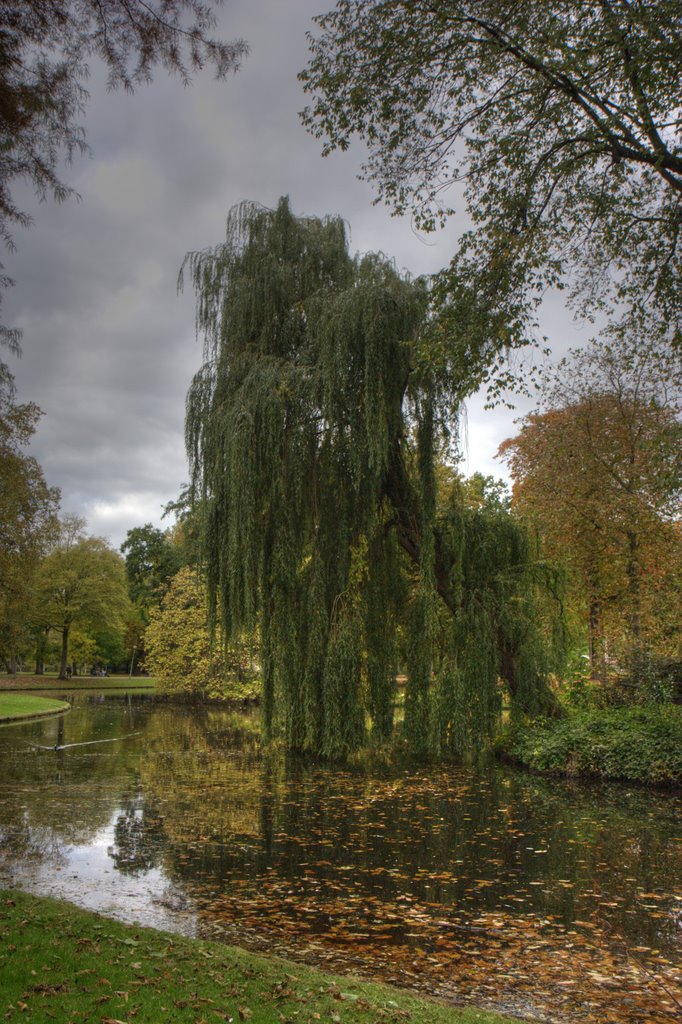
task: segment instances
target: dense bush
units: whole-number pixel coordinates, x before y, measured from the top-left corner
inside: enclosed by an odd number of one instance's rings
[[[534,721],[524,726],[516,726],[505,735],[499,744],[501,753],[534,769],[576,776],[583,775],[648,783],[682,785],[682,707],[669,704],[647,707],[617,708],[576,711],[563,720]]]

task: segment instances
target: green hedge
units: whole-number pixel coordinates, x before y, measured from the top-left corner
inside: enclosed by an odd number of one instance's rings
[[[570,775],[629,780],[644,783],[682,785],[682,708],[674,705],[661,705],[654,707],[616,708],[573,712],[567,719],[557,721],[537,720],[510,730],[501,741],[499,747],[501,753],[536,770]]]

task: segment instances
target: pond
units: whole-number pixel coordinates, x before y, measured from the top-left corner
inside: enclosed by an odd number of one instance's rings
[[[669,1022],[679,1018],[682,998],[682,803],[681,794],[543,779],[510,768],[408,767],[378,772],[343,770],[260,753],[257,717],[218,709],[191,709],[158,702],[147,696],[101,697],[78,695],[69,715],[1,728],[0,885],[61,897],[121,919],[207,937],[421,989],[457,1002],[470,1002],[545,1021]]]

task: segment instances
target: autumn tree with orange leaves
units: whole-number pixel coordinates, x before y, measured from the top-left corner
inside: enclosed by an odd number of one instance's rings
[[[548,555],[565,564],[568,573],[573,613],[588,635],[592,678],[605,679],[607,658],[620,660],[637,653],[679,654],[682,635],[679,600],[682,583],[682,436],[679,357],[654,355],[644,344],[615,350],[605,343],[596,343],[586,350],[572,353],[545,377],[542,407],[522,420],[519,435],[503,442],[498,453],[508,464],[514,481],[513,502],[516,508],[536,521]]]

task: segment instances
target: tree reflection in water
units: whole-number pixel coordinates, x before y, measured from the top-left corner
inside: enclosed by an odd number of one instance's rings
[[[114,842],[108,849],[108,854],[117,870],[124,874],[136,877],[161,865],[165,848],[164,818],[148,802],[138,784],[133,794],[124,797],[124,803],[114,825]]]

